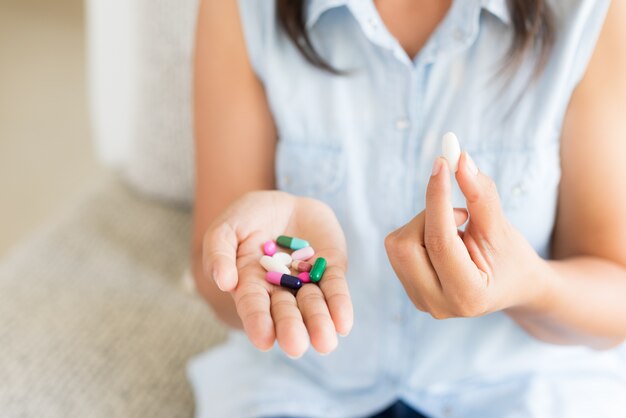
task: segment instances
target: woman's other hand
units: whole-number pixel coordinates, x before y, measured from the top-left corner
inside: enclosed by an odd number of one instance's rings
[[[543,294],[541,276],[535,273],[544,262],[521,234],[507,220],[502,210],[495,183],[491,178],[479,171],[467,153],[462,153],[456,178],[467,202],[467,209],[452,208],[450,170],[446,160],[440,157],[435,161],[426,196],[426,209],[417,215],[412,221],[388,235],[385,242],[388,257],[405,290],[417,308],[439,319],[455,317],[474,317],[512,307],[525,306],[540,303]],[[464,232],[456,229],[467,221],[470,217]]]

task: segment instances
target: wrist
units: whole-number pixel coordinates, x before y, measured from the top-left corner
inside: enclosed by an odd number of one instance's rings
[[[552,266],[553,261],[541,259],[538,255],[536,262],[532,263],[533,267],[530,270],[527,277],[524,281],[530,286],[529,290],[529,295],[526,301],[508,309],[511,313],[520,313],[545,316],[549,314],[555,306],[560,284],[560,276]]]

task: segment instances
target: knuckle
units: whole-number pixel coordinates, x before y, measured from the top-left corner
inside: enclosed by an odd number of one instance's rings
[[[485,179],[485,186],[484,186],[487,197],[490,196],[497,196],[498,194],[497,185],[495,181],[490,177],[486,176]]]
[[[414,246],[409,242],[403,241],[397,241],[392,247],[389,252],[390,259],[396,262],[401,264],[409,262],[415,259],[416,253]]]
[[[305,316],[304,320],[305,320],[307,324],[317,323],[318,324],[328,325],[331,320],[330,315],[326,312],[314,312],[307,315]]]
[[[384,245],[387,251],[387,252],[391,252],[396,248],[398,239],[399,238],[399,234],[398,230],[394,230],[387,235],[384,240]]]
[[[466,300],[461,303],[456,303],[454,309],[454,313],[456,317],[465,318],[473,318],[481,316],[486,313],[486,306],[482,299],[478,297],[472,298]]]
[[[433,319],[438,320],[442,320],[449,319],[453,317],[448,311],[441,309],[434,309],[429,311],[429,313]]]
[[[296,299],[299,305],[306,305],[311,303],[315,303],[324,300],[317,286],[308,286],[304,285],[296,295]]]
[[[432,182],[430,182],[427,188],[426,193],[426,200],[431,200],[438,199],[441,195],[445,193],[445,189],[443,192],[439,187],[431,187],[433,186]]]
[[[489,177],[486,177],[484,191],[481,197],[488,203],[492,205],[499,205],[499,195],[497,185],[494,180]]]
[[[449,249],[450,245],[449,240],[441,235],[437,234],[431,232],[424,235],[424,243],[426,247],[430,252],[439,253],[445,252]]]
[[[222,240],[226,237],[230,230],[230,226],[225,222],[220,222],[211,229],[205,234],[205,242],[204,240],[206,246],[211,246],[215,242]]]

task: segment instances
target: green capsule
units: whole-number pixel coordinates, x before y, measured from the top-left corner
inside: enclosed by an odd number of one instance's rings
[[[280,247],[288,248],[292,250],[298,250],[310,246],[308,242],[299,238],[285,236],[281,235],[276,240],[277,245],[282,246]]]
[[[316,259],[314,264],[309,274],[310,276],[310,280],[315,283],[319,282],[322,278],[326,268],[327,264],[326,260],[325,259],[320,257]]]

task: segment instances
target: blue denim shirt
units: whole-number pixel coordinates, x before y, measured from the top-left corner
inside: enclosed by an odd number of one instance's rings
[[[425,208],[425,190],[434,158],[441,152],[441,134],[454,130],[481,170],[495,179],[506,215],[542,257],[550,258],[549,245],[554,224],[560,174],[559,150],[561,126],[572,93],[584,74],[604,20],[609,0],[550,1],[556,17],[557,39],[544,72],[533,81],[538,55],[530,53],[519,67],[503,68],[513,32],[506,0],[455,0],[448,14],[418,55],[412,60],[385,27],[371,0],[309,0],[306,4],[306,23],[317,51],[336,68],[351,71],[348,76],[336,76],[310,66],[278,28],[274,0],[238,0],[250,61],[264,86],[279,135],[276,157],[277,184],[281,190],[322,199],[335,210],[348,239],[349,263],[348,278],[355,306],[355,323],[352,333],[327,357],[310,350],[299,360],[290,360],[277,348],[268,353],[257,352],[242,334],[234,331],[226,344],[192,360],[188,371],[195,390],[199,417],[249,417],[280,415],[316,417],[351,417],[372,414],[399,398],[431,417],[626,417],[626,368],[622,348],[600,353],[584,347],[551,345],[532,338],[503,312],[478,318],[438,321],[414,308],[390,266],[383,244],[384,237]],[[457,187],[453,194],[454,206],[466,205]]]

